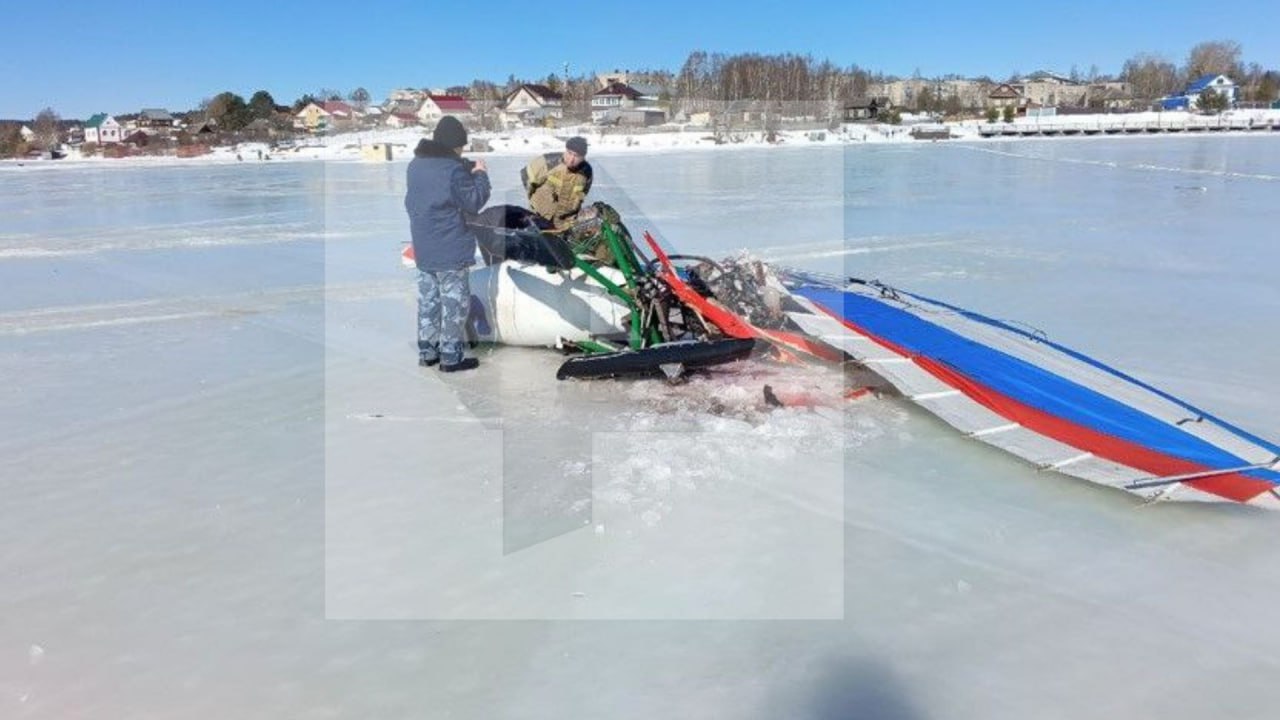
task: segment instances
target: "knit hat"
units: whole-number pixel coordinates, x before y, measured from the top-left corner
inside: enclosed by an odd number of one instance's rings
[[[586,139],[580,136],[573,136],[566,143],[566,149],[576,153],[581,156],[585,157],[587,153],[588,147]]]
[[[467,146],[467,131],[456,117],[446,115],[439,120],[433,132],[432,140],[446,148],[453,149]]]

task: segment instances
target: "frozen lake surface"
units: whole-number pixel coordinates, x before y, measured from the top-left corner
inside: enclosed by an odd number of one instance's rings
[[[1272,718],[1280,632],[1270,619],[1280,590],[1280,563],[1269,550],[1280,516],[1228,505],[1142,505],[1129,494],[1042,472],[960,435],[930,416],[892,397],[838,401],[848,380],[832,372],[748,364],[673,388],[657,382],[556,383],[554,351],[481,349],[481,370],[450,378],[414,365],[412,275],[399,266],[404,164],[321,163],[0,169],[0,447],[0,717],[917,718]],[[1280,437],[1275,219],[1280,190],[1280,142],[1268,137],[1185,137],[724,150],[596,157],[595,197],[619,206],[634,234],[647,228],[680,252],[721,257],[745,249],[769,261],[883,281],[1004,319],[1018,320],[1273,441]],[[491,158],[496,201],[517,201],[518,156]],[[763,384],[817,406],[770,410],[762,400]]]

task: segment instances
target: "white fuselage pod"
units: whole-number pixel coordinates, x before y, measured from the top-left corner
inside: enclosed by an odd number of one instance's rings
[[[579,269],[553,271],[541,266],[508,261],[472,270],[470,284],[473,301],[470,323],[478,340],[518,346],[558,347],[563,340],[582,341],[596,335],[625,332],[624,318],[628,312],[627,306]],[[622,284],[622,274],[615,269],[606,267],[599,271],[611,281]],[[479,316],[478,304],[482,306],[483,316]]]

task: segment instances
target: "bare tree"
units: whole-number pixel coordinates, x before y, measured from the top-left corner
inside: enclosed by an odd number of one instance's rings
[[[1240,43],[1228,40],[1201,42],[1191,49],[1183,74],[1189,81],[1203,76],[1223,74],[1239,79],[1243,74],[1243,68],[1240,61],[1242,52]]]
[[[708,57],[706,51],[696,50],[690,53],[677,76],[675,84],[675,92],[679,109],[684,112],[690,113],[705,109],[705,103],[709,98],[708,86],[709,82],[707,67]]]
[[[497,129],[497,115],[502,94],[502,89],[492,82],[480,80],[474,80],[467,92],[481,128],[487,130]]]
[[[1153,100],[1170,94],[1178,88],[1180,80],[1176,67],[1171,62],[1157,55],[1142,53],[1125,62],[1120,78],[1131,85],[1134,97],[1143,100]]]
[[[597,85],[594,77],[582,75],[566,78],[560,85],[560,92],[563,97],[563,105],[566,116],[570,119],[584,121],[590,118],[591,99],[596,90]]]
[[[33,126],[34,140],[41,149],[51,149],[57,146],[60,140],[59,125],[61,118],[52,108],[46,107],[38,113],[34,120]]]

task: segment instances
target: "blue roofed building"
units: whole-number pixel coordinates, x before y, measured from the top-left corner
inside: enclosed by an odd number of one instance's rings
[[[1232,103],[1236,102],[1238,89],[1235,83],[1225,75],[1205,75],[1189,83],[1184,94],[1188,96],[1197,96],[1206,90],[1211,89],[1221,93],[1225,93]]]
[[[1228,76],[1221,74],[1202,75],[1187,85],[1182,95],[1163,98],[1157,101],[1157,107],[1162,110],[1194,110],[1198,108],[1200,95],[1209,90],[1223,94],[1227,97],[1229,106],[1234,106],[1238,98],[1238,87]]]

